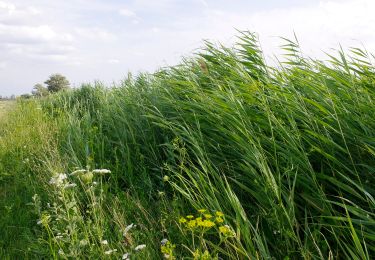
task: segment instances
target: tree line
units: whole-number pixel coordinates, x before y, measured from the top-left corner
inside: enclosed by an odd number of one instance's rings
[[[58,74],[52,74],[44,83],[46,86],[40,83],[38,83],[33,87],[32,94],[25,94],[21,95],[21,98],[31,98],[32,96],[37,97],[43,97],[53,93],[56,93],[60,91],[65,90],[70,88],[70,83],[65,76],[62,75],[57,73]]]

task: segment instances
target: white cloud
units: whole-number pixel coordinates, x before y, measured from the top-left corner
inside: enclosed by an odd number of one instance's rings
[[[0,2],[0,10],[1,12],[5,12],[9,14],[12,14],[15,10],[16,8],[14,4],[9,3],[1,1]]]
[[[283,1],[284,8],[273,8],[258,1],[257,3],[244,0],[237,0],[236,4],[226,1],[195,0],[191,1],[161,0],[156,1],[142,0],[120,1],[88,0],[55,1],[41,0],[0,0],[0,67],[3,73],[0,73],[1,91],[7,86],[17,88],[17,91],[9,90],[6,94],[25,92],[29,90],[23,86],[31,86],[54,72],[63,73],[74,83],[96,79],[101,79],[108,82],[122,78],[128,70],[133,72],[141,69],[153,71],[159,67],[178,63],[183,55],[189,55],[203,45],[203,39],[209,39],[229,45],[235,42],[236,29],[258,32],[265,54],[280,53],[278,45],[282,43],[278,36],[292,38],[295,30],[303,50],[308,54],[317,57],[323,57],[323,51],[331,47],[338,47],[338,42],[345,46],[358,46],[361,41],[370,51],[375,52],[375,17],[372,13],[375,8],[375,0],[325,0],[318,3],[310,0],[308,5],[303,0],[297,7],[287,3],[297,1]],[[21,79],[17,75],[21,68],[31,71]],[[254,11],[253,7],[262,5],[263,11]]]
[[[119,10],[119,14],[123,16],[130,17],[137,17],[136,13],[132,11],[131,10],[126,8],[123,8]]]
[[[92,40],[109,41],[113,41],[117,39],[116,35],[108,31],[101,28],[95,27],[91,28],[77,27],[79,28],[75,28],[74,31],[77,36],[77,37],[81,37],[86,38]]]
[[[73,35],[66,33],[60,33],[54,30],[51,26],[47,25],[33,26],[18,26],[6,25],[0,24],[0,38],[2,42],[15,43],[32,43],[52,41],[63,42],[69,42],[73,40]]]
[[[110,64],[116,64],[120,63],[120,60],[116,59],[110,59],[106,61]]]
[[[295,32],[304,51],[308,54],[317,57],[324,57],[323,50],[326,51],[330,48],[338,48],[340,43],[345,47],[352,46],[358,46],[362,41],[369,50],[375,51],[375,16],[372,14],[375,9],[375,1],[369,0],[349,0],[347,1],[322,1],[317,5],[304,7],[290,8],[283,8],[273,9],[255,13],[250,15],[246,14],[241,14],[219,10],[208,11],[207,16],[200,28],[200,35],[204,34],[213,39],[218,39],[222,40],[236,34],[235,28],[241,30],[248,30],[256,32],[259,34],[262,44],[267,53],[280,53],[279,45],[283,42],[277,37],[281,36],[293,39],[293,32]]]

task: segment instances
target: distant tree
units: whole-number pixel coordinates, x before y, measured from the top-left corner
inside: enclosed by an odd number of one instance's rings
[[[54,74],[50,76],[48,80],[44,82],[47,86],[48,91],[52,93],[58,92],[62,90],[67,89],[70,87],[70,84],[66,77],[60,74]]]
[[[38,97],[40,97],[47,96],[49,92],[47,88],[42,85],[42,84],[39,83],[35,85],[32,91],[33,96]]]
[[[16,98],[16,97],[13,93],[10,97],[11,100],[15,100]]]
[[[25,94],[23,94],[19,97],[22,99],[28,99],[32,98],[32,95],[27,93]]]

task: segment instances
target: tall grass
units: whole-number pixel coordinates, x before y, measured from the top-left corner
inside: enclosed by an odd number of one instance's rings
[[[195,56],[174,67],[162,69],[154,74],[131,75],[119,86],[109,89],[97,83],[59,94],[37,102],[41,105],[45,123],[57,131],[49,137],[39,136],[56,150],[56,154],[39,161],[39,167],[32,167],[32,174],[48,180],[51,175],[45,172],[73,171],[74,167],[107,168],[113,172],[105,180],[110,204],[127,194],[131,211],[122,213],[125,219],[132,219],[133,212],[143,212],[138,221],[147,237],[141,235],[140,240],[147,238],[147,256],[157,259],[163,256],[158,250],[158,241],[167,236],[175,244],[178,257],[189,255],[195,248],[194,239],[183,233],[177,223],[178,217],[202,208],[212,211],[221,211],[225,214],[227,223],[237,235],[220,245],[214,235],[201,236],[208,251],[216,252],[221,257],[231,259],[370,259],[375,253],[375,122],[374,118],[375,84],[374,57],[362,49],[354,48],[347,53],[341,50],[334,54],[328,54],[325,62],[304,57],[296,41],[284,40],[285,59],[276,66],[268,66],[254,34],[242,32],[235,47],[227,48],[209,43]],[[110,220],[100,227],[105,230],[112,225]],[[55,245],[50,253],[55,256],[60,248]],[[47,152],[48,147],[38,143],[37,148]],[[47,184],[44,189],[48,198],[51,189]],[[103,213],[106,219],[115,213]],[[61,169],[55,169],[57,159]],[[10,143],[3,149],[10,149]]]

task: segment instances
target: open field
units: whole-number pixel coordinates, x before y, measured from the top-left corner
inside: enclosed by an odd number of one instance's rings
[[[326,62],[305,58],[294,41],[286,41],[283,49],[288,59],[276,67],[267,66],[254,34],[244,32],[232,48],[218,47],[209,43],[195,56],[174,67],[162,69],[154,74],[143,74],[129,78],[114,88],[106,88],[99,83],[55,94],[43,99],[18,101],[10,119],[0,127],[0,212],[0,251],[0,258],[21,259],[246,259],[371,259],[375,254],[375,69],[371,55],[360,49],[331,53]]]

